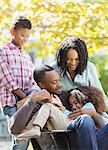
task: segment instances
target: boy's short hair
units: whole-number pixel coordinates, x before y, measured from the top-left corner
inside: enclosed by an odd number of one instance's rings
[[[45,66],[41,66],[40,68],[34,70],[33,75],[34,79],[37,84],[40,82],[42,82],[42,80],[45,76],[45,73],[51,71],[53,71],[55,69],[50,66],[46,65]]]
[[[32,27],[31,21],[29,20],[24,16],[18,16],[13,20],[12,24],[12,28],[13,26],[14,30],[16,30],[20,28],[26,28],[31,29]]]

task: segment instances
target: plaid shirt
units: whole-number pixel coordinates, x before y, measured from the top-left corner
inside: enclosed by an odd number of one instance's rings
[[[35,83],[33,79],[33,73],[34,67],[30,57],[27,52],[21,49],[19,49],[14,45],[12,43],[8,43],[7,45],[0,49],[0,104],[2,107],[3,109],[6,105],[10,106],[14,106],[12,105],[16,104],[16,100],[12,91],[18,89],[18,88],[26,92],[27,91],[32,87]]]

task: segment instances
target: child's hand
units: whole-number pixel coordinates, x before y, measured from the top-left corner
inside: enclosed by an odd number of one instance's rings
[[[82,110],[80,108],[78,111],[70,113],[68,116],[69,121],[70,120],[73,120],[77,118],[78,116],[82,115]]]

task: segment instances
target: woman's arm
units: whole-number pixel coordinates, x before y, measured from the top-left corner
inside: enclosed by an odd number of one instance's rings
[[[22,90],[18,88],[18,89],[12,91],[12,92],[22,99],[26,97],[26,95]]]

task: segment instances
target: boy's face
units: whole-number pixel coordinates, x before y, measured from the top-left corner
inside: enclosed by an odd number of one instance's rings
[[[83,106],[83,104],[79,103],[76,97],[77,96],[73,96],[71,95],[69,99],[69,103],[72,111],[74,112],[80,110]]]
[[[55,94],[61,94],[61,86],[60,77],[58,73],[54,70],[50,71],[49,71],[45,73],[45,76],[41,83],[42,83],[42,88],[43,88],[47,89],[50,93]]]
[[[17,46],[19,48],[21,48],[22,47],[29,37],[30,33],[30,29],[26,28],[21,28],[14,30],[13,28],[13,36],[12,34],[13,38],[13,41],[16,47]]]

